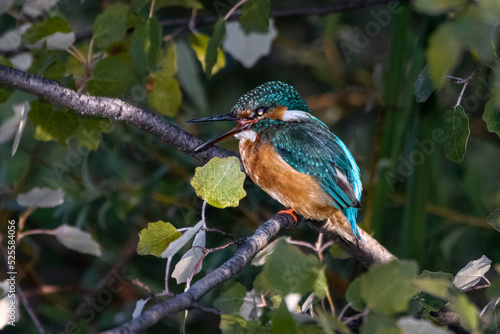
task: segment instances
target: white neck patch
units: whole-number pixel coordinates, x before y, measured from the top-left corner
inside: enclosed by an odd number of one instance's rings
[[[297,110],[286,110],[282,118],[283,121],[299,121],[303,119],[306,119],[310,117],[310,114],[303,111]]]
[[[234,135],[235,138],[241,141],[242,140],[247,139],[253,142],[255,141],[257,134],[255,131],[251,130],[247,130],[236,134],[237,135]]]

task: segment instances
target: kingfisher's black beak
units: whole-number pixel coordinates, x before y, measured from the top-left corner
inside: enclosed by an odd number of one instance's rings
[[[234,121],[239,122],[237,126],[211,139],[202,145],[196,148],[194,152],[198,152],[219,142],[240,132],[244,131],[249,128],[252,123],[250,122],[242,122],[235,114],[231,113],[226,114],[209,116],[193,119],[186,122],[188,123],[203,122],[226,121]]]
[[[237,121],[238,117],[232,113],[228,113],[226,114],[216,115],[197,118],[187,121],[187,123],[205,122],[224,121]]]

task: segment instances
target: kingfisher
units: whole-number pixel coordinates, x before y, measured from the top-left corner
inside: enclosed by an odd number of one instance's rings
[[[283,82],[274,81],[265,83],[241,96],[229,113],[192,119],[189,123],[199,122],[232,121],[238,123],[235,127],[217,136],[194,150],[198,152],[220,141],[232,136],[239,140],[239,149],[242,162],[248,176],[264,191],[288,209],[280,211],[288,213],[296,220],[294,212],[308,219],[323,221],[328,218],[332,223],[353,234],[355,238],[362,240],[356,223],[357,211],[362,208],[360,201],[362,186],[359,169],[352,155],[344,143],[321,121],[312,115],[310,109],[295,88]]]

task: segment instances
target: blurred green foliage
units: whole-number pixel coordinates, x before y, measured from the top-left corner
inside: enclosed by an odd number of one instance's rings
[[[266,81],[281,80],[296,87],[317,117],[324,121],[348,146],[360,166],[364,188],[359,224],[398,257],[412,260],[379,265],[366,271],[355,260],[324,251],[319,262],[307,247],[298,248],[280,239],[278,250],[263,267],[249,265],[233,280],[250,292],[255,287],[279,290],[267,297],[267,307],[242,303],[252,310],[247,318],[235,313],[221,316],[191,309],[185,326],[188,333],[218,332],[230,333],[290,330],[298,332],[348,332],[337,317],[348,301],[352,305],[345,315],[371,310],[360,332],[401,333],[403,318],[422,310],[422,318],[437,323],[432,314],[446,304],[463,317],[464,328],[491,333],[498,331],[498,307],[490,303],[498,296],[498,265],[500,258],[498,212],[500,205],[500,137],[499,1],[425,0],[398,2],[322,16],[307,15],[310,6],[327,6],[329,1],[250,1],[242,7],[241,30],[267,32],[269,11],[303,8],[304,15],[272,17],[278,33],[271,51],[249,69],[220,49],[227,26],[222,18],[238,1],[157,1],[153,11],[149,0],[116,1],[78,0],[62,1],[42,10],[22,0],[17,0],[5,8],[0,5],[0,64],[17,67],[84,93],[120,98],[141,107],[153,109],[180,127],[206,140],[219,133],[228,125],[197,126],[184,123],[191,118],[228,112],[240,95]],[[17,281],[48,332],[79,330],[89,332],[111,328],[131,319],[136,301],[163,291],[166,282],[173,293],[183,292],[185,286],[165,277],[166,259],[137,254],[139,234],[150,222],[167,221],[177,228],[194,226],[201,218],[202,203],[189,183],[199,162],[125,124],[82,117],[25,93],[0,88],[0,225],[5,246],[8,220],[19,222],[27,210],[16,202],[17,196],[35,187],[63,188],[65,203],[54,208],[37,208],[27,218],[23,232],[38,229],[56,229],[66,223],[90,234],[101,247],[102,256],[96,257],[67,249],[50,235],[25,235],[16,249]],[[248,180],[245,184],[247,195],[236,208],[206,208],[206,224],[239,238],[247,236],[281,207]],[[485,254],[497,266],[485,275],[493,284],[486,295],[484,288],[467,295],[454,290],[445,273],[456,274],[465,264]],[[312,291],[317,293],[312,302],[318,321],[295,322],[285,304],[285,293],[302,292],[298,308]],[[216,289],[201,300],[202,305],[224,304],[228,313],[236,311],[244,296],[240,285]],[[235,246],[209,254],[195,279],[215,269],[235,252]],[[12,107],[28,101],[31,106],[16,154],[10,154],[22,112]],[[179,313],[161,321],[147,332],[178,331],[183,320]],[[196,7],[196,15],[213,17],[212,23],[187,28],[171,22],[181,18],[189,19]],[[293,239],[314,245],[319,237],[303,224],[289,233]],[[5,327],[5,333],[37,331],[22,306],[20,324]],[[207,232],[207,248],[223,245],[227,239],[220,234]],[[284,268],[299,278],[300,288],[290,288],[291,281],[279,273]],[[295,260],[314,259],[305,275]],[[325,279],[329,294],[320,294],[317,283]],[[227,140],[220,145],[237,151],[236,140]],[[250,39],[240,41],[240,49],[252,45]],[[182,251],[173,258],[172,266],[182,257]],[[327,314],[334,305],[336,317]]]

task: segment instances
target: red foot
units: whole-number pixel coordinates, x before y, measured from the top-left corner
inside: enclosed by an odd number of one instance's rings
[[[284,209],[279,211],[278,214],[288,214],[293,218],[294,222],[297,222],[298,219],[293,209],[289,208],[288,209]]]

